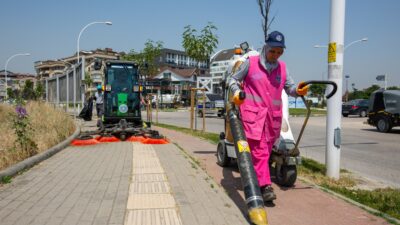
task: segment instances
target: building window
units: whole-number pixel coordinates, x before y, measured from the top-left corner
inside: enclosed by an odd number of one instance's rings
[[[171,73],[163,73],[163,78],[166,79],[170,80],[171,78]]]

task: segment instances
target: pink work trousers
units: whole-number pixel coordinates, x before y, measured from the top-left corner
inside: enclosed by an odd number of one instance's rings
[[[260,140],[248,139],[248,143],[251,150],[252,159],[254,167],[260,187],[266,186],[267,185],[271,185],[271,179],[269,167],[269,159],[272,151],[272,147],[273,143],[268,141],[265,134],[264,130],[261,135],[261,139]]]

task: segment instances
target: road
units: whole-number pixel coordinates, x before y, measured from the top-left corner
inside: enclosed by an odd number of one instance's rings
[[[351,117],[346,118],[342,118],[342,135],[341,158],[340,166],[365,178],[390,186],[400,188],[400,178],[399,174],[400,168],[400,128],[393,129],[391,133],[380,133],[373,127],[363,123],[367,118]],[[306,157],[314,159],[325,164],[325,155],[326,117],[311,117],[309,121],[300,144],[301,154]],[[158,112],[158,123],[170,124],[190,128],[190,116],[189,112]],[[224,130],[223,119],[216,117],[206,117],[206,132],[218,133]],[[289,122],[296,138],[302,125],[304,117],[291,117]],[[197,129],[202,130],[202,118],[197,118]],[[156,121],[155,114],[153,112],[153,121]]]

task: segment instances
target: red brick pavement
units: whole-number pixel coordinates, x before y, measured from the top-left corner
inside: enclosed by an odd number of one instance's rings
[[[274,188],[277,195],[277,199],[274,204],[266,207],[267,212],[270,224],[277,225],[368,225],[375,225],[390,224],[383,219],[375,216],[351,204],[302,182],[297,181],[293,188],[284,188],[274,185]],[[175,143],[181,147],[188,153],[200,161],[201,167],[219,184],[224,187],[230,197],[242,211],[246,211],[246,207],[244,203],[240,177],[238,170],[235,166],[226,168],[222,168],[216,164],[216,146],[204,140],[179,132],[157,127],[153,127],[167,137],[171,142]]]

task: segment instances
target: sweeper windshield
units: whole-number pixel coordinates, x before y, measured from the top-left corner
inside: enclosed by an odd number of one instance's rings
[[[116,122],[123,118],[130,122],[141,124],[140,105],[140,94],[138,68],[136,64],[132,63],[118,61],[112,62],[113,61],[106,63],[105,82],[104,107],[104,123],[112,122]]]

